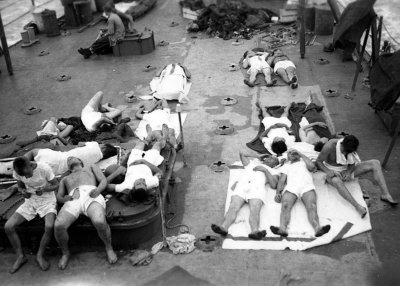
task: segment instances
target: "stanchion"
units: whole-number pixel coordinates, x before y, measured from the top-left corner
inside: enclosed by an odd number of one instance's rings
[[[182,155],[184,166],[187,166],[185,155],[184,141],[183,130],[181,115],[182,109],[180,104],[177,104],[176,109],[176,111],[178,114],[180,129],[180,133],[181,141],[180,143],[182,147]]]

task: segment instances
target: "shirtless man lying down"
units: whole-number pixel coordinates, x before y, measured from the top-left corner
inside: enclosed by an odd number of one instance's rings
[[[113,265],[117,260],[117,256],[113,249],[111,239],[111,233],[109,225],[107,224],[105,212],[106,206],[105,200],[101,193],[107,188],[107,180],[97,165],[88,166],[84,166],[81,160],[75,157],[68,157],[68,168],[71,173],[61,180],[57,196],[58,202],[64,204],[59,213],[55,222],[55,237],[62,251],[62,256],[59,262],[58,266],[61,270],[65,269],[69,261],[71,255],[68,246],[69,237],[68,233],[68,229],[78,218],[82,214],[89,217],[97,231],[99,236],[105,245],[108,262]]]
[[[259,240],[266,236],[266,230],[260,230],[259,228],[261,208],[265,202],[266,185],[269,184],[271,188],[276,188],[278,180],[278,172],[272,168],[278,165],[279,162],[277,157],[268,155],[260,156],[254,156],[240,152],[240,158],[245,169],[244,173],[237,185],[231,200],[230,205],[223,222],[221,225],[212,224],[211,228],[214,232],[224,236],[228,235],[228,229],[235,221],[238,213],[244,204],[248,203],[250,208],[249,225],[250,223],[251,232],[248,236],[250,239]],[[262,159],[262,163],[255,163],[248,158],[250,157]]]
[[[339,194],[355,207],[362,217],[366,216],[367,210],[359,204],[357,202],[350,193],[344,183],[345,182],[353,179],[367,173],[372,173],[374,181],[378,184],[381,190],[381,200],[387,202],[393,206],[397,205],[399,203],[393,199],[387,187],[380,163],[378,160],[370,160],[362,162],[356,152],[360,143],[354,135],[348,135],[341,139],[331,139],[325,144],[317,160],[317,164],[320,170],[324,171],[327,176],[327,182],[332,185],[338,190]]]

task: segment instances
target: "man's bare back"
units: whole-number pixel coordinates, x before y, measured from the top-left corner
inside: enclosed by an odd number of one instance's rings
[[[340,164],[338,164],[336,159],[337,157],[336,150],[337,142],[340,140],[338,139],[330,139],[325,145],[322,151],[321,152],[320,156],[325,158],[325,162],[332,166],[343,166]]]

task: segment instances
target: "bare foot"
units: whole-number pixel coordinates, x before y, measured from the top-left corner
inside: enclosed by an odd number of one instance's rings
[[[70,252],[66,252],[68,253],[63,254],[60,260],[59,259],[58,267],[60,270],[64,270],[67,266],[70,258]]]
[[[114,251],[112,250],[114,249],[109,249],[111,250],[106,250],[107,255],[107,259],[110,264],[115,264],[117,262],[118,258]]]
[[[215,224],[212,224],[211,227],[212,231],[223,236],[227,236],[228,235],[228,231],[226,230],[222,227]]]
[[[47,271],[50,267],[50,263],[46,260],[45,260],[43,256],[37,256],[36,259],[37,262],[42,271]]]
[[[19,255],[13,266],[9,272],[12,274],[16,272],[27,262],[27,257],[26,259],[25,255]]]
[[[392,206],[394,206],[398,205],[398,201],[396,201],[389,195],[382,195],[381,198],[381,200],[388,203]]]
[[[362,218],[364,218],[365,217],[367,213],[367,209],[365,207],[359,206],[361,207],[356,210],[360,213],[361,217]]]
[[[264,230],[260,231],[257,231],[253,232],[248,235],[249,238],[255,240],[260,240],[266,236],[266,231]]]
[[[288,235],[287,231],[284,231],[279,228],[280,227],[271,226],[270,229],[274,234],[279,235],[285,237],[289,236]]]

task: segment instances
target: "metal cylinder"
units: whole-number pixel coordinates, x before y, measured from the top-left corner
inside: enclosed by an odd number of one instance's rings
[[[23,31],[22,33],[21,31],[22,44],[29,44],[30,42],[29,35],[28,31]]]
[[[61,35],[57,20],[56,13],[54,10],[47,10],[47,9],[42,12],[42,16],[44,28],[44,33],[45,31],[46,36],[51,37]]]
[[[318,35],[330,35],[333,33],[334,21],[334,20],[330,7],[326,5],[319,5],[315,7],[315,33]]]
[[[77,1],[73,3],[77,16],[78,21],[79,25],[82,25],[90,23],[93,19],[93,16],[91,8],[91,4],[89,0],[85,0],[83,1]]]
[[[32,41],[36,39],[35,28],[33,27],[28,27],[27,30],[29,36],[29,40]]]
[[[314,5],[307,5],[305,9],[305,26],[306,30],[310,31],[314,31],[315,25],[315,9]]]

